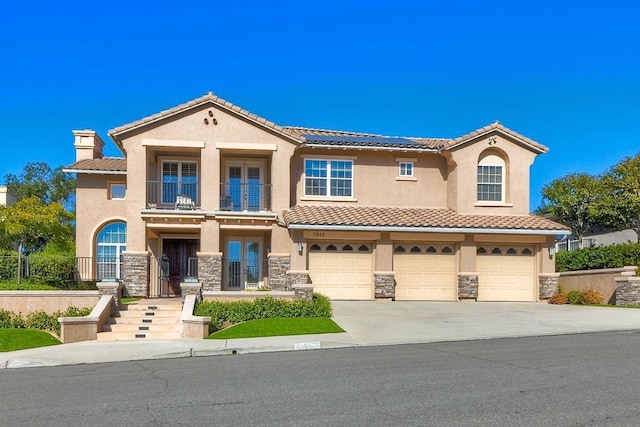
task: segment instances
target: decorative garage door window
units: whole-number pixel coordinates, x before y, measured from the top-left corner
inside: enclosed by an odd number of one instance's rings
[[[455,251],[453,245],[444,245],[422,244],[408,243],[406,244],[396,244],[394,247],[394,253],[410,253],[433,254],[453,254]]]
[[[372,245],[368,244],[357,243],[349,242],[329,242],[325,243],[314,243],[310,245],[309,250],[311,252],[349,252],[372,253]]]
[[[497,246],[496,246],[479,246],[477,249],[477,255],[507,255],[514,256],[514,255],[531,256],[533,253],[532,248],[528,247]]]

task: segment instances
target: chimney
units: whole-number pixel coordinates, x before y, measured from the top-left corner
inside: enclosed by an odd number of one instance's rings
[[[104,143],[98,134],[92,130],[72,130],[75,137],[74,145],[76,150],[76,161],[88,159],[103,158],[103,151]]]

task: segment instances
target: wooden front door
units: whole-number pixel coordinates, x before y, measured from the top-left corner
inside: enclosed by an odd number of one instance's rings
[[[163,239],[163,253],[168,259],[168,286],[167,293],[161,292],[165,296],[174,296],[181,295],[180,283],[189,275],[189,259],[196,259],[196,254],[199,249],[199,241],[194,239]]]

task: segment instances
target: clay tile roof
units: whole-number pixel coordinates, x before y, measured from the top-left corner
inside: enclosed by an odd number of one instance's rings
[[[454,229],[497,230],[549,231],[549,234],[564,234],[568,231],[567,227],[547,219],[534,215],[461,215],[450,209],[425,208],[378,207],[333,205],[296,205],[291,209],[284,211],[284,219],[287,225],[310,226],[396,227],[409,227],[439,229]]]
[[[120,158],[104,157],[104,158],[80,160],[65,168],[64,170],[68,172],[126,172],[126,158]]]
[[[447,147],[449,149],[464,143],[476,137],[490,132],[496,130],[498,130],[519,140],[540,152],[547,152],[548,148],[545,146],[504,126],[498,121],[497,121],[489,125],[473,131],[467,134],[461,136],[450,141]]]
[[[299,140],[303,143],[304,139],[299,133],[294,133],[284,132],[283,127],[258,116],[231,103],[210,92],[203,96],[171,108],[119,127],[112,129],[108,133],[117,143],[119,139],[118,136],[123,133],[139,127],[162,119],[189,109],[193,107],[208,103],[212,103],[222,108],[239,115],[284,135]]]

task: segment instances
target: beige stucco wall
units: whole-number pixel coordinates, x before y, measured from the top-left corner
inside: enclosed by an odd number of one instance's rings
[[[558,282],[559,287],[566,293],[575,290],[585,291],[592,289],[601,293],[604,297],[604,304],[615,304],[617,284],[614,279],[623,275],[623,271],[626,275],[635,276],[636,267],[624,267],[619,268],[592,270],[585,270],[565,272],[561,272]]]
[[[65,311],[68,307],[73,306],[77,308],[85,308],[95,306],[99,299],[98,291],[0,291],[0,308],[16,313],[20,313],[24,316],[32,312],[40,311],[44,311],[49,314],[59,311]]]
[[[343,203],[355,203],[359,205],[380,206],[404,206],[446,208],[446,177],[447,171],[446,160],[443,156],[432,153],[413,153],[364,150],[334,150],[305,148],[298,151],[291,161],[292,178],[295,197],[295,203],[327,203],[328,198],[304,196],[304,158],[333,159],[346,159],[353,160],[353,198],[337,198],[334,200]],[[399,178],[399,159],[407,159],[414,160],[414,179]]]
[[[95,237],[101,228],[108,223],[117,220],[126,220],[127,212],[128,188],[126,193],[127,200],[109,200],[107,190],[109,182],[125,183],[125,177],[120,175],[78,174],[76,192],[76,254],[80,257],[90,257],[95,256]]]
[[[536,157],[535,153],[514,141],[494,132],[462,145],[448,152],[451,162],[455,163],[455,167],[452,172],[454,176],[449,180],[448,197],[448,207],[464,214],[524,214],[529,213],[529,181],[530,167]],[[480,156],[487,150],[499,153],[504,160],[507,171],[506,178],[506,200],[504,204],[494,203],[490,206],[480,206],[477,202],[477,166]],[[489,138],[495,138],[492,142]]]

